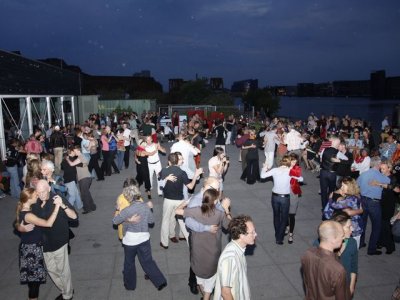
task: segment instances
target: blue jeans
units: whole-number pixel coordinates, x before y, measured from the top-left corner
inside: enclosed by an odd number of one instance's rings
[[[12,166],[14,167],[6,167],[7,171],[10,175],[10,186],[11,196],[14,198],[19,199],[21,191],[20,184],[20,180],[18,172],[18,167],[16,166]]]
[[[362,196],[361,201],[362,207],[364,211],[362,215],[363,225],[364,226],[360,241],[360,245],[363,245],[365,242],[365,235],[368,218],[368,216],[370,217],[372,226],[371,231],[370,237],[368,245],[368,253],[372,253],[376,251],[376,247],[380,236],[381,228],[381,221],[382,216],[381,209],[381,205],[379,200],[376,200]]]
[[[67,188],[68,194],[68,202],[78,210],[82,208],[83,206],[78,188],[77,189],[77,185],[75,181],[72,181],[64,184]]]
[[[284,238],[286,225],[288,220],[289,211],[290,205],[290,196],[283,196],[272,194],[271,202],[273,210],[273,220],[275,231],[275,238],[277,242],[282,242]]]
[[[159,269],[152,257],[150,239],[138,245],[132,246],[124,245],[124,251],[125,255],[123,275],[125,288],[129,290],[134,290],[136,287],[136,275],[135,258],[138,254],[138,258],[143,270],[148,276],[151,281],[157,288],[167,282],[164,276]]]
[[[121,151],[119,150],[117,151],[116,160],[117,160],[116,163],[118,170],[122,170],[123,169],[123,165],[124,159],[125,151]]]

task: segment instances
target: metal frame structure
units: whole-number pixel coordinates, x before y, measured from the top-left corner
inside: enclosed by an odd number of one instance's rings
[[[48,127],[52,127],[52,114],[51,105],[52,103],[51,98],[56,98],[60,99],[60,106],[62,125],[65,126],[66,124],[65,115],[63,105],[64,102],[69,101],[71,102],[71,106],[72,120],[74,125],[76,120],[75,113],[75,106],[76,96],[68,95],[12,95],[0,94],[0,120],[2,123],[0,126],[0,148],[2,161],[6,159],[6,145],[4,129],[3,104],[5,105],[8,112],[13,120],[14,124],[18,127],[18,126],[9,111],[4,99],[25,99],[26,103],[26,110],[24,114],[27,113],[29,136],[33,133],[32,105],[34,98],[46,99],[46,110],[43,117],[41,116],[34,105],[35,111],[34,111],[42,124],[40,124],[44,126],[46,114],[47,114],[47,119]],[[21,128],[17,128],[19,132],[19,135],[21,135]],[[57,117],[57,113],[54,106],[54,112]],[[22,121],[20,126],[22,128]]]

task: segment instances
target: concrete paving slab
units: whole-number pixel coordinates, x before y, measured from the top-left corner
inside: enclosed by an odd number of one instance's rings
[[[166,250],[160,248],[160,226],[162,211],[162,199],[157,196],[156,189],[152,191],[154,207],[155,227],[150,229],[153,258],[168,280],[168,286],[160,293],[150,282],[145,280],[140,264],[136,261],[138,285],[136,291],[126,291],[123,286],[122,273],[124,256],[123,249],[111,224],[116,200],[122,189],[122,184],[125,178],[137,174],[132,164],[128,170],[121,170],[121,174],[115,174],[103,181],[93,181],[91,191],[97,205],[97,210],[87,215],[79,214],[81,226],[72,229],[76,236],[71,242],[72,250],[70,257],[75,294],[73,299],[137,299],[150,300],[155,299],[188,300],[201,298],[191,294],[187,285],[189,265],[189,251],[186,243],[170,244],[170,248]],[[245,213],[251,215],[255,223],[257,234],[257,246],[247,258],[251,292],[254,299],[279,299],[292,300],[303,299],[302,280],[300,273],[300,257],[317,236],[316,231],[320,221],[320,207],[319,184],[316,174],[304,171],[306,185],[302,187],[303,194],[296,218],[295,239],[292,245],[286,244],[279,246],[275,244],[270,200],[272,183],[268,182],[249,185],[240,180],[241,166],[237,161],[238,151],[235,146],[227,146],[232,165],[226,178],[225,187],[225,194],[231,198],[233,214]],[[15,217],[16,200],[9,197],[0,200],[0,246],[0,299],[24,299],[27,295],[27,287],[19,285],[18,258],[19,238],[12,233],[12,223]],[[354,299],[389,299],[400,277],[400,250],[391,255],[367,256],[364,248],[359,251],[359,278]],[[40,299],[53,300],[59,293],[49,278],[47,283],[41,287]],[[213,141],[210,141],[202,156],[202,165],[205,169],[213,148]],[[223,246],[227,243],[227,237],[223,237]],[[163,155],[161,159],[164,166],[166,159]],[[371,228],[368,224],[367,237]],[[260,151],[260,160],[264,156]]]

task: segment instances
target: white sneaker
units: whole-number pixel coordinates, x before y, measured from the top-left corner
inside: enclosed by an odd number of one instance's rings
[[[4,194],[0,194],[0,199],[3,198],[7,197],[6,196],[6,194],[2,193]]]
[[[285,233],[286,236],[289,232],[289,226],[286,226]]]

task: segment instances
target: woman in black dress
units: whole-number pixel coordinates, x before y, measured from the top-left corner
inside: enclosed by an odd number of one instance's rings
[[[26,232],[21,232],[21,242],[19,250],[20,280],[21,284],[27,284],[29,291],[29,299],[38,299],[39,291],[40,284],[45,283],[47,274],[44,264],[44,260],[41,243],[42,241],[42,235],[40,227],[51,227],[56,219],[62,200],[60,196],[56,196],[54,200],[55,206],[53,212],[48,220],[40,219],[31,212],[31,205],[36,203],[38,196],[33,188],[23,189],[20,195],[20,199],[17,205],[16,216],[16,228],[21,224],[25,225],[30,224],[35,225],[32,231]]]
[[[146,194],[147,192],[148,199],[152,199],[151,194],[151,186],[150,177],[147,158],[149,155],[153,155],[158,151],[150,152],[145,151],[146,144],[146,140],[140,139],[137,147],[135,153],[135,157],[137,174],[136,179],[139,185],[139,187],[144,183]]]
[[[255,182],[260,180],[259,161],[258,148],[257,143],[256,134],[255,130],[249,130],[249,139],[245,141],[242,147],[243,150],[247,150],[246,159],[247,166],[243,172],[241,177],[242,181],[247,179],[247,184],[254,184]]]
[[[225,129],[221,120],[217,119],[216,121],[215,119],[215,127],[213,131],[216,133],[216,140],[215,147],[220,147],[226,152],[225,148],[226,136],[226,129]]]

